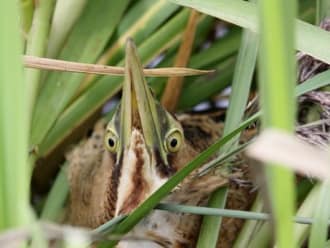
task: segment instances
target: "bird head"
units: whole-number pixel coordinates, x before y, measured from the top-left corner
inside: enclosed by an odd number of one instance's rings
[[[132,40],[128,40],[126,46],[125,75],[122,91],[122,99],[120,104],[112,119],[107,125],[104,139],[105,147],[113,167],[112,172],[112,189],[116,199],[114,215],[126,214],[130,212],[134,209],[163,184],[167,181],[169,177],[179,169],[180,163],[174,163],[174,161],[183,161],[178,157],[185,144],[183,130],[179,122],[159,104],[153,95],[144,77],[142,65],[137,54],[136,48]]]

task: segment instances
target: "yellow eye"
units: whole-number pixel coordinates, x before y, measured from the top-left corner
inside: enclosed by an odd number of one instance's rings
[[[165,147],[168,152],[177,152],[180,148],[182,144],[183,138],[183,136],[179,129],[174,129],[168,133],[165,138]]]
[[[117,151],[118,145],[118,137],[113,131],[109,130],[108,130],[105,136],[105,140],[104,140],[106,148],[111,152],[113,153]]]

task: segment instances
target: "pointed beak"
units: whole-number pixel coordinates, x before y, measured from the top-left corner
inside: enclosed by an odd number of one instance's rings
[[[181,143],[183,139],[182,130],[180,124],[175,121],[171,115],[164,110],[154,98],[150,89],[144,77],[142,66],[137,53],[137,50],[132,40],[128,40],[126,44],[125,79],[123,84],[121,105],[118,112],[110,123],[109,130],[112,128],[119,139],[119,145],[116,154],[116,169],[113,174],[116,184],[116,200],[115,215],[125,214],[129,213],[161,186],[177,169],[169,164],[168,159],[170,152],[173,156],[173,151],[168,151],[168,142],[172,137],[175,142],[173,146]]]
[[[115,215],[126,214],[130,212],[149,196],[152,192],[165,182],[165,179],[159,177],[157,173],[158,157],[156,159],[155,150],[159,152],[163,164],[167,164],[167,156],[162,143],[160,122],[159,121],[160,116],[158,112],[159,105],[153,97],[151,92],[144,77],[142,66],[137,54],[137,50],[132,40],[128,40],[126,44],[125,79],[123,84],[119,126],[121,143],[119,154],[117,152],[117,162],[118,160],[121,172],[117,192],[117,197]]]
[[[132,130],[133,127],[141,129],[147,146],[151,148],[157,147],[165,157],[166,159],[165,150],[164,152],[161,137],[161,131],[159,119],[157,111],[157,104],[153,97],[151,92],[144,77],[143,68],[137,54],[137,50],[132,40],[128,39],[126,46],[125,74],[125,78],[123,86],[121,116],[121,122],[123,126],[122,137],[122,141],[125,148],[129,144]]]

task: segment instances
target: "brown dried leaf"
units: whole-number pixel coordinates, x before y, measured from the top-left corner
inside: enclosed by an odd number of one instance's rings
[[[109,66],[93,64],[81,63],[38,57],[25,55],[23,58],[24,67],[39,69],[60,71],[73,72],[86,73],[90,74],[113,75],[117,75],[121,76],[124,75],[124,68],[116,66]],[[144,69],[145,76],[160,77],[168,77],[189,76],[200,75],[209,73],[214,71],[212,70],[201,70],[179,67],[173,67],[169,68]]]

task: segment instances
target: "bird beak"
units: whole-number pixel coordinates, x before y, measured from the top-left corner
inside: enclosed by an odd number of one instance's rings
[[[159,110],[160,106],[153,97],[151,92],[144,77],[142,66],[138,57],[136,48],[132,40],[128,40],[126,44],[125,77],[122,92],[122,100],[119,114],[120,138],[121,147],[117,155],[117,166],[120,167],[119,180],[115,215],[130,213],[135,208],[167,180],[158,175],[157,168],[162,164],[167,165],[167,155],[165,151],[161,136],[161,128],[162,122],[158,120],[163,118],[164,114]]]
[[[167,163],[166,153],[163,146],[162,139],[160,119],[163,117],[158,115],[158,106],[144,77],[142,65],[137,54],[137,50],[134,43],[131,39],[128,39],[126,46],[125,75],[125,79],[123,84],[122,97],[121,117],[122,131],[121,135],[122,139],[123,148],[127,147],[130,143],[130,139],[133,126],[138,128],[142,131],[146,144],[150,149],[157,148],[163,161]]]

